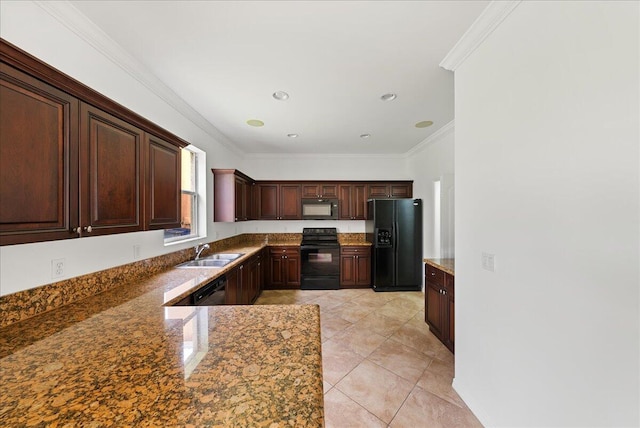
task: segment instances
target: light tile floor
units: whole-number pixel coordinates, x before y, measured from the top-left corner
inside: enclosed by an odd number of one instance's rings
[[[433,336],[424,320],[424,294],[420,292],[401,292],[377,293],[370,289],[325,290],[265,290],[255,304],[316,304],[320,305],[325,402],[325,422],[327,428],[368,427],[478,427],[482,426],[451,386],[454,374],[454,358],[450,351]]]

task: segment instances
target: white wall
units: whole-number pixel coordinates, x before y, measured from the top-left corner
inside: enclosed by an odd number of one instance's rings
[[[326,222],[301,222],[297,221],[230,223],[213,223],[212,198],[213,180],[210,168],[237,168],[256,179],[410,179],[406,167],[406,160],[401,156],[354,156],[292,157],[272,156],[243,158],[225,146],[213,136],[183,115],[75,32],[31,1],[4,1],[0,2],[0,36],[20,48],[190,142],[207,153],[207,238],[188,243],[164,247],[161,231],[143,232],[51,242],[0,247],[0,296],[135,261],[133,246],[139,244],[141,260],[193,246],[198,242],[207,242],[246,232],[301,232],[303,227],[324,226]],[[364,222],[330,222],[342,232],[364,232]],[[50,276],[52,259],[65,259],[65,276],[54,279]]]
[[[528,2],[522,2],[455,71],[456,139],[455,149],[456,189],[456,374],[454,387],[486,426],[639,426],[639,327],[640,160],[639,139],[639,2]],[[481,252],[495,253],[495,273],[481,269]]]
[[[317,180],[327,179],[342,180],[409,180],[413,178],[408,171],[406,158],[402,155],[371,155],[367,156],[361,155],[249,155],[244,158],[242,170],[256,180]]]
[[[454,188],[454,131],[453,122],[437,132],[422,144],[408,154],[408,170],[414,180],[414,197],[423,199],[423,251],[424,257],[439,257],[446,258],[455,256],[454,236],[454,210],[453,206]],[[441,182],[440,205],[440,247],[436,246],[434,238],[436,234],[434,222],[435,211],[434,202],[434,183],[437,179]]]

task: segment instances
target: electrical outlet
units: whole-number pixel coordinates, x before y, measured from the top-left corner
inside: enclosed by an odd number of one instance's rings
[[[139,260],[141,256],[141,246],[139,245],[134,245],[133,248],[133,256],[134,260]]]
[[[483,251],[482,256],[482,267],[483,269],[488,271],[493,272],[495,271],[495,256],[494,254],[484,253]]]
[[[59,278],[64,276],[65,272],[65,259],[53,259],[51,262],[51,277],[54,278]]]

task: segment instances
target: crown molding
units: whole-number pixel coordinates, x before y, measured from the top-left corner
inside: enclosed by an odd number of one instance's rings
[[[443,68],[447,70],[454,71],[466,60],[468,56],[478,48],[482,43],[523,0],[494,0],[488,5],[439,64]]]
[[[374,159],[378,158],[389,159],[401,159],[405,158],[406,154],[359,154],[347,153],[343,154],[335,153],[332,154],[316,153],[245,153],[245,159],[319,159],[323,158],[330,159],[361,159],[365,158]]]
[[[437,142],[455,130],[455,120],[452,120],[432,134],[416,146],[411,149],[402,156],[409,158],[424,150],[428,147]]]
[[[38,6],[65,26],[70,30],[152,92],[206,133],[237,155],[243,156],[244,152],[239,149],[222,133],[151,72],[141,63],[131,55],[68,1],[38,1],[33,2]]]

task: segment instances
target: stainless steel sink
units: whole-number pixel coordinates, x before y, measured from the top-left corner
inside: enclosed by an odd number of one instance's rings
[[[244,255],[244,253],[220,253],[195,260],[187,261],[176,266],[178,268],[220,268],[225,266],[234,260]]]
[[[219,268],[223,267],[233,260],[207,259],[200,259],[198,260],[193,260],[186,262],[180,264],[175,267],[179,268]]]

